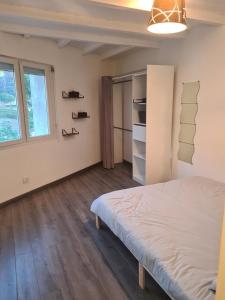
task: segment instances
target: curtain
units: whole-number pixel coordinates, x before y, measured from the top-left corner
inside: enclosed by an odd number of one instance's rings
[[[113,106],[112,83],[112,77],[107,76],[103,76],[102,78],[101,87],[101,100],[100,105],[101,125],[100,123],[101,129],[101,151],[103,166],[104,168],[109,169],[114,168],[114,146],[113,123]]]

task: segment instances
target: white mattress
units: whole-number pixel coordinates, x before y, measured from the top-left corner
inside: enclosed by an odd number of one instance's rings
[[[225,184],[199,177],[193,177],[185,179],[172,181],[165,183],[117,191],[103,195],[94,201],[91,207],[91,211],[100,217],[119,238],[137,259],[168,294],[172,299],[181,300],[211,300],[215,297],[209,289],[211,281],[216,277],[223,215],[223,210],[225,199]]]

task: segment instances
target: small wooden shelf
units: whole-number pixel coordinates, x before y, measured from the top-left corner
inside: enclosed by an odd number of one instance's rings
[[[88,115],[84,117],[77,117],[79,116],[75,113],[72,113],[72,119],[76,119],[77,120],[90,118],[90,116]]]
[[[82,95],[76,96],[78,97],[72,96],[74,97],[70,96],[69,95],[69,94],[64,91],[62,91],[62,98],[65,99],[74,99],[72,100],[79,99],[84,99],[84,96]]]
[[[70,132],[66,131],[68,130],[62,129],[62,136],[67,137],[75,135],[79,135],[79,132],[74,128],[72,128]]]

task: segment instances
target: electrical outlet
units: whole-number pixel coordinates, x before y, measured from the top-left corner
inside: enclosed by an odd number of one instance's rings
[[[25,184],[29,183],[29,178],[28,177],[24,177],[22,180],[22,183]]]

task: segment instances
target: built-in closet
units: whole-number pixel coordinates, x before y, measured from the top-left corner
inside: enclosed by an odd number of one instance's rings
[[[144,70],[121,76],[113,77],[113,111],[114,157],[114,163],[125,161],[132,163],[133,167],[133,179],[142,184],[148,184],[160,182],[170,179],[171,175],[171,145],[172,123],[173,92],[174,70],[174,66],[168,66],[148,65],[146,70]]]

